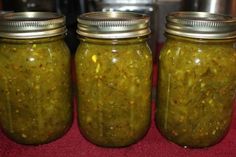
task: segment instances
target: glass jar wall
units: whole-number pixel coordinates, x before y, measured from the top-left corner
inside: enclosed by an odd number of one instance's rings
[[[224,137],[227,132],[230,125],[233,108],[233,103],[235,99],[236,83],[236,50],[235,46],[236,40],[235,32],[231,33],[232,26],[235,26],[236,22],[225,17],[206,13],[180,13],[172,13],[167,19],[170,21],[174,21],[179,24],[183,24],[181,29],[174,30],[171,23],[167,24],[167,40],[161,52],[159,59],[158,100],[157,104],[156,121],[158,127],[160,131],[166,138],[179,145],[189,147],[206,147],[217,143]],[[190,22],[191,28],[186,27]],[[217,30],[216,26],[221,28]],[[193,33],[191,34],[189,28]]]
[[[19,143],[36,145],[50,142],[60,137],[67,131],[71,124],[72,120],[71,93],[70,68],[70,53],[63,39],[64,37],[64,29],[56,30],[51,28],[57,24],[62,24],[64,19],[52,13],[39,13],[28,12],[24,13],[14,13],[6,14],[0,28],[1,33],[0,46],[0,91],[1,95],[0,106],[0,122],[2,130],[10,138]],[[27,30],[27,33],[20,31],[25,22],[32,24],[36,30],[36,32],[29,32],[33,30]],[[19,18],[26,18],[22,23],[13,21],[8,21],[8,19],[17,19],[19,22]],[[47,20],[44,25],[36,20],[40,18],[41,20],[46,18]],[[50,34],[51,30],[44,27],[49,27],[55,32]],[[12,29],[17,29],[19,32],[13,32]],[[10,34],[5,30],[10,29]],[[38,36],[38,34],[45,34],[42,36]],[[35,15],[30,18],[29,15]],[[10,23],[12,26],[7,27]],[[55,23],[49,23],[53,21]]]
[[[135,34],[134,37],[128,38],[121,33],[113,39],[112,39],[107,36],[105,38],[101,37],[106,33],[99,29],[99,33],[94,36],[93,32],[84,35],[80,26],[78,32],[81,36],[80,38],[81,42],[75,56],[78,93],[78,119],[81,132],[87,139],[96,145],[110,147],[120,147],[127,146],[136,142],[144,136],[148,129],[150,124],[151,108],[151,87],[152,57],[151,52],[146,42],[149,31],[146,25],[144,28],[144,34],[139,35]],[[104,23],[103,27],[113,27],[112,22],[118,23],[117,29],[121,28],[124,25],[119,25],[120,19],[123,23],[124,17],[128,17],[128,22],[134,22],[138,19],[145,22],[146,16],[135,14],[114,12],[112,13],[91,13],[80,16],[79,22],[86,23],[92,19],[96,20],[93,25],[97,26],[99,22]],[[118,31],[111,31],[109,34],[111,38]],[[83,21],[85,17],[91,18]],[[137,22],[134,26],[139,25]],[[101,21],[97,20],[101,17]],[[145,23],[140,23],[145,25],[147,24]],[[109,29],[104,29],[104,31]]]

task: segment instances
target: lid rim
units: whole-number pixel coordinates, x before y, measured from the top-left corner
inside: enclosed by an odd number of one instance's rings
[[[66,34],[67,30],[64,28],[61,28],[57,29],[45,31],[31,32],[12,33],[0,32],[1,33],[0,38],[18,39],[28,39],[43,38],[52,37],[61,35]]]
[[[93,12],[87,13],[80,15],[77,19],[78,24],[77,25],[77,34],[83,36],[94,38],[111,39],[120,38],[118,39],[126,38],[130,38],[144,36],[150,34],[149,23],[149,18],[147,15],[127,12],[114,11],[112,12]]]
[[[170,30],[166,29],[165,33],[166,32],[168,34],[184,37],[192,38],[201,39],[208,39],[212,40],[216,39],[214,40],[225,39],[232,39],[236,38],[236,32],[232,33],[219,33],[218,35],[214,34],[205,34],[204,32],[202,33],[184,33],[183,35],[183,32]]]
[[[151,30],[149,29],[147,30],[142,30],[133,32],[133,34],[132,34],[128,32],[124,32],[108,33],[110,34],[106,33],[99,33],[93,34],[86,32],[82,32],[78,30],[76,31],[78,35],[86,37],[101,39],[121,39],[134,38],[138,37],[147,36],[151,33]]]
[[[169,14],[166,18],[167,22],[165,30],[166,33],[184,37],[196,38],[211,39],[228,39],[235,38],[236,34],[236,20],[232,19],[232,17],[225,15],[216,14],[204,12],[174,12]]]
[[[0,37],[6,38],[23,39],[29,39],[45,37],[57,36],[58,35],[63,34],[67,31],[65,25],[65,16],[52,12],[14,12],[12,13],[7,13],[0,17]]]

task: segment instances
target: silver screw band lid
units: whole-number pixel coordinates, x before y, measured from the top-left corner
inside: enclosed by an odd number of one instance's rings
[[[82,36],[94,38],[109,39],[115,39],[130,38],[149,35],[151,31],[150,32],[149,25],[149,17],[146,15],[134,13],[120,12],[92,12],[90,13],[86,13],[79,16],[77,20],[78,22],[77,30],[77,34],[81,35]]]
[[[205,39],[229,39],[236,38],[236,20],[229,16],[215,14],[204,12],[174,12],[172,13],[171,13],[167,16],[166,33],[184,37],[194,38]]]
[[[16,12],[14,13],[7,13],[0,16],[0,37],[6,38],[21,39],[30,39],[39,38],[50,37],[60,35],[66,33],[65,21],[65,17],[64,16],[49,12]]]

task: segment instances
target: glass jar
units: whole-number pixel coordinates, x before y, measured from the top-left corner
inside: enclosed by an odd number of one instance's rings
[[[72,120],[71,92],[70,69],[70,53],[63,39],[66,31],[64,26],[65,22],[64,17],[58,15],[53,13],[27,12],[11,13],[4,14],[0,21],[0,107],[0,122],[2,130],[10,138],[18,143],[36,145],[50,142],[60,137],[67,131],[71,124]]]
[[[146,133],[150,125],[151,107],[151,85],[152,63],[152,55],[149,47],[147,44],[147,36],[150,32],[148,25],[149,20],[147,16],[138,14],[121,12],[96,12],[81,15],[78,19],[78,32],[81,41],[75,56],[78,93],[78,120],[81,132],[88,140],[97,145],[108,147],[122,147],[130,145],[141,139]]]
[[[181,146],[197,148],[210,146],[219,142],[226,134],[230,125],[236,91],[236,73],[235,69],[236,65],[236,21],[231,19],[230,17],[200,12],[176,12],[170,14],[167,18],[167,25],[166,32],[167,40],[161,52],[159,60],[158,99],[156,117],[156,123],[161,133],[169,140]]]

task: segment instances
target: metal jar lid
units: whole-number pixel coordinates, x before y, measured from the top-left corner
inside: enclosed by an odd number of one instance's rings
[[[46,12],[16,12],[14,13],[7,13],[0,16],[0,37],[6,38],[21,39],[30,39],[39,38],[50,37],[60,35],[65,33],[66,32],[65,21],[65,17],[57,14],[56,13]]]
[[[131,38],[143,36],[150,34],[149,23],[149,17],[146,15],[134,13],[120,12],[93,12],[89,13],[85,13],[78,17],[77,22],[78,20],[78,25],[77,34],[81,35],[82,36],[93,38],[110,39],[114,39]]]
[[[166,33],[169,34],[185,37],[203,39],[229,39],[236,38],[236,20],[229,16],[214,14],[209,13],[205,12],[175,12],[171,13],[167,16]]]

